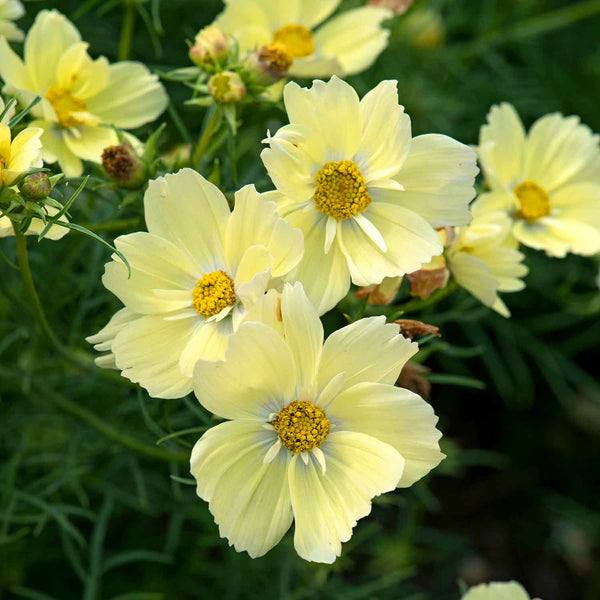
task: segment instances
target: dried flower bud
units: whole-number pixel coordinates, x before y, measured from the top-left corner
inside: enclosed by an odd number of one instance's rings
[[[431,388],[431,384],[425,379],[423,375],[429,372],[429,369],[421,365],[409,361],[404,366],[396,383],[397,386],[410,390],[422,397],[423,399],[428,400],[430,396]]]
[[[415,320],[405,319],[401,319],[393,321],[400,326],[400,333],[406,338],[412,340],[414,336],[418,336],[432,334],[438,338],[442,338],[438,327]]]
[[[405,13],[412,4],[414,0],[369,0],[368,5],[373,6],[384,8],[391,10],[396,14],[401,14]]]
[[[18,186],[20,192],[23,197],[29,200],[40,201],[48,197],[52,189],[52,187],[49,176],[44,172],[36,172],[25,177]]]
[[[393,302],[397,294],[402,281],[402,277],[386,277],[380,284],[359,288],[355,294],[357,298],[361,299],[367,297],[368,299],[368,303],[375,305],[388,305]]]
[[[236,72],[230,71],[224,71],[214,75],[209,79],[208,84],[209,92],[216,103],[221,104],[232,103],[240,101],[246,95],[246,88],[241,78]]]
[[[293,62],[293,57],[288,50],[285,45],[275,42],[261,47],[259,51],[251,56],[248,61],[250,68],[257,72],[259,81],[267,85],[274,83],[286,75]]]
[[[138,157],[130,143],[124,140],[122,144],[105,148],[102,155],[102,164],[104,169],[109,176],[122,187],[135,189],[142,186],[147,180],[147,172],[146,167],[140,158]]]
[[[217,25],[211,25],[204,28],[197,34],[194,44],[190,49],[189,54],[190,60],[199,66],[209,61],[215,61],[227,55],[229,50],[229,42],[226,34]]]

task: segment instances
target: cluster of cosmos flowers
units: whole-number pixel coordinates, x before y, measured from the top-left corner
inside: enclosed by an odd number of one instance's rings
[[[236,191],[232,210],[223,192],[190,167],[149,180],[144,197],[145,230],[117,237],[117,252],[106,265],[102,282],[124,305],[101,331],[87,339],[99,351],[98,366],[115,369],[157,398],[180,398],[193,392],[201,404],[222,421],[197,441],[190,458],[199,496],[207,502],[221,533],[238,550],[258,558],[275,546],[293,524],[296,553],[308,561],[333,563],[358,520],[369,514],[374,496],[413,485],[443,461],[436,415],[421,396],[395,385],[402,369],[419,348],[383,317],[361,318],[325,338],[320,318],[349,294],[353,285],[383,303],[392,301],[403,277],[426,295],[453,282],[505,317],[511,313],[499,294],[523,289],[526,272],[521,244],[560,258],[569,253],[590,256],[600,252],[600,153],[598,137],[575,117],[544,115],[527,131],[510,104],[493,106],[474,149],[440,133],[412,136],[410,118],[399,101],[396,81],[383,81],[361,98],[341,77],[368,68],[387,44],[389,32],[382,24],[394,15],[382,2],[334,15],[340,0],[226,0],[224,12],[191,45],[190,58],[211,75],[207,88],[217,105],[242,101],[249,65],[271,74],[264,96],[282,96],[289,124],[266,136],[260,156],[274,188],[261,193],[251,184]],[[22,37],[12,21],[23,14],[18,0],[0,0],[0,72],[5,96],[31,107],[27,126],[9,127],[14,109],[0,105],[0,191],[14,190],[23,174],[55,162],[68,178],[82,175],[86,161],[100,163],[125,135],[132,147],[144,145],[125,131],[153,121],[165,111],[169,99],[160,81],[142,63],[92,58],[77,29],[59,12],[41,10],[25,38],[22,59],[8,43]],[[464,598],[527,600],[527,593],[515,582],[472,588]],[[58,208],[42,204],[43,215],[30,215],[27,233],[39,233],[50,221],[49,239],[60,239],[68,230],[51,221]],[[0,193],[0,236],[13,235],[28,206],[26,202],[10,209]],[[232,52],[248,59],[240,73],[229,70],[226,56]],[[486,188],[477,196],[475,184],[480,164]],[[304,88],[287,77],[320,77]],[[359,32],[350,41],[346,30]]]

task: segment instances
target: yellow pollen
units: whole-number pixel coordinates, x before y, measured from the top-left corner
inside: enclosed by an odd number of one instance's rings
[[[314,43],[313,36],[310,30],[302,25],[294,24],[290,24],[282,27],[275,32],[273,39],[273,43],[279,43],[285,46],[290,55],[294,58],[300,58],[312,55],[314,52]]]
[[[364,177],[353,161],[345,160],[334,162],[328,162],[316,175],[316,188],[314,196],[315,205],[323,213],[334,218],[339,221],[355,216],[366,209],[373,199],[369,194]]]
[[[68,90],[55,86],[50,86],[46,92],[45,96],[52,106],[56,113],[60,124],[66,127],[70,127],[84,124],[85,121],[73,113],[77,113],[86,111],[86,103],[72,95]]]
[[[532,181],[526,180],[514,187],[514,192],[519,201],[520,208],[518,216],[529,222],[533,222],[542,217],[549,215],[551,211],[549,198],[547,193],[542,188]]]
[[[321,445],[328,434],[330,429],[330,424],[324,411],[309,401],[295,400],[279,411],[272,424],[278,433],[281,443],[293,454],[310,450]]]
[[[236,299],[233,280],[224,272],[220,270],[206,274],[198,281],[196,286],[193,291],[193,306],[196,311],[207,319],[217,314],[227,307],[232,306],[236,303]]]

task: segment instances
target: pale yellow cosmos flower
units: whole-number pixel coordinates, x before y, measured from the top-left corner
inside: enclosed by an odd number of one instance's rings
[[[197,359],[216,360],[223,358],[230,334],[236,330],[254,303],[301,259],[303,248],[302,233],[277,216],[276,205],[267,201],[250,185],[236,193],[234,211],[230,211],[226,198],[218,188],[190,168],[150,182],[144,198],[145,217],[148,231],[121,236],[115,240],[115,246],[128,258],[132,275],[116,255],[106,266],[102,283],[126,305],[101,332],[87,339],[100,351],[109,353],[98,360],[99,367],[117,367],[131,381],[140,383],[154,397],[175,398],[184,396],[192,390],[192,370]]]
[[[398,103],[397,81],[383,81],[360,100],[351,86],[335,76],[328,82],[314,81],[310,90],[288,82],[283,93],[290,123],[265,140],[269,147],[260,154],[277,191],[268,196],[277,202],[280,215],[305,233],[305,256],[290,280],[300,280],[321,314],[330,309],[348,292],[351,281],[358,286],[378,284],[386,277],[397,277],[417,270],[444,249],[435,228],[468,224],[471,218],[468,205],[475,194],[473,183],[478,171],[474,152],[468,147],[446,136],[433,134],[411,138],[411,120]]]
[[[368,6],[345,11],[324,23],[340,5],[342,0],[225,0],[225,11],[216,19],[216,24],[235,39],[244,51],[258,50],[262,47],[276,44],[293,62],[289,72],[294,77],[324,77],[332,74],[347,75],[358,73],[366,69],[372,64],[387,45],[390,32],[381,26],[383,21],[392,17],[393,13],[388,9]]]
[[[508,582],[496,582],[474,586],[462,597],[462,600],[530,600],[530,597],[522,585],[515,581]]]
[[[68,177],[80,176],[82,172],[82,159],[100,163],[103,149],[119,143],[112,125],[124,129],[132,129],[154,120],[165,110],[168,100],[163,87],[158,80],[143,64],[135,62],[122,62],[111,65],[104,56],[94,60],[87,53],[88,44],[82,41],[78,30],[60,12],[43,10],[38,15],[25,40],[23,61],[15,54],[4,38],[0,38],[0,75],[5,83],[4,90],[18,97],[22,105],[28,105],[37,95],[43,100],[31,111],[36,120],[31,124],[44,130],[42,138],[44,160],[49,163],[57,162]]]
[[[341,544],[349,539],[358,520],[370,513],[372,497],[411,485],[437,466],[444,457],[439,448],[440,433],[436,428],[437,419],[431,407],[420,396],[394,385],[403,366],[419,347],[398,334],[399,326],[385,323],[385,317],[363,319],[332,333],[324,343],[323,326],[299,283],[285,285],[277,315],[272,310],[270,324],[245,321],[231,338],[224,362],[198,361],[194,371],[194,391],[199,400],[209,411],[228,420],[205,433],[196,444],[191,455],[191,472],[196,479],[198,495],[207,502],[221,533],[239,551],[246,551],[252,557],[261,556],[275,546],[295,521],[294,544],[298,555],[308,561],[331,563],[341,554]]]
[[[557,113],[546,115],[535,122],[527,134],[519,117],[512,105],[504,103],[493,107],[488,115],[488,123],[481,128],[478,152],[483,171],[491,191],[481,196],[474,211],[482,212],[502,210],[513,220],[512,234],[524,245],[543,250],[550,256],[563,257],[569,252],[584,255],[592,255],[600,251],[600,155],[599,138],[575,116],[565,117]]]
[[[22,3],[18,0],[0,0],[0,35],[11,41],[22,41],[24,38],[24,33],[12,22],[19,19],[25,15],[25,10]]]
[[[526,287],[522,279],[528,273],[528,269],[523,263],[524,255],[517,250],[517,243],[511,233],[511,221],[505,213],[495,212],[474,218],[469,226],[456,228],[453,239],[446,251],[446,257],[449,269],[456,282],[484,304],[492,308],[504,317],[510,317],[510,312],[498,295],[498,292],[516,292]]]

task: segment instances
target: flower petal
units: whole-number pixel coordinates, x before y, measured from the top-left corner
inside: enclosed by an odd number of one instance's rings
[[[383,21],[392,17],[392,12],[386,9],[368,6],[346,11],[332,18],[315,32],[314,39],[316,52],[325,57],[334,57],[341,63],[344,75],[352,75],[360,72],[370,67],[387,45],[390,32],[380,26]]]
[[[412,141],[409,155],[401,170],[395,178],[404,186],[405,192],[393,195],[393,203],[407,208],[419,214],[435,228],[468,224],[470,220],[469,203],[475,196],[474,182],[478,171],[475,154],[472,149],[447,136],[435,134],[416,136]]]
[[[219,532],[238,552],[245,551],[253,558],[262,556],[279,542],[292,523],[291,501],[287,476],[289,453],[280,452],[266,464],[264,458],[276,439],[276,433],[267,431],[258,422],[239,420],[220,424],[207,431],[194,446],[191,458],[191,473],[197,480],[197,495],[209,503],[209,508],[219,527]]]
[[[526,591],[520,584],[514,581],[508,582],[496,582],[478,585],[469,589],[469,590],[462,598],[462,600],[531,600]]]
[[[151,233],[168,240],[188,254],[189,258],[197,264],[203,272],[210,272],[223,268],[225,232],[230,213],[226,198],[219,189],[193,170],[186,168],[175,174],[170,174],[150,182],[144,198],[145,216],[148,229]]]
[[[182,251],[166,240],[146,232],[139,232],[118,237],[115,241],[115,246],[126,256],[131,268],[131,276],[120,258],[113,256],[113,261],[106,264],[102,280],[106,288],[116,295],[127,307],[140,314],[164,313],[181,308],[180,299],[157,295],[152,290],[189,290],[191,304],[193,286],[195,286],[194,265]]]
[[[229,338],[232,332],[232,327],[230,322],[226,322],[200,321],[196,320],[195,325],[195,329],[181,353],[179,361],[179,366],[183,375],[191,379],[193,375],[195,365],[199,360],[210,361],[224,360],[225,355]]]
[[[63,138],[65,143],[69,150],[79,158],[97,163],[101,163],[103,150],[108,147],[119,143],[118,136],[113,128],[101,126],[83,126],[76,129],[76,134],[69,130],[65,130]]]
[[[299,460],[300,454],[294,455],[289,466],[289,483],[295,523],[294,545],[297,552],[305,560],[332,564],[341,553],[341,542],[348,541],[358,520],[370,513],[372,498],[395,488],[402,474],[404,462],[400,454],[389,445],[365,434],[346,431],[330,432],[320,449],[325,454],[326,468],[325,474],[313,453],[308,453],[308,461]]]
[[[384,316],[361,319],[334,332],[328,337],[324,344],[318,372],[318,384],[320,392],[339,373],[346,372],[346,378],[342,389],[347,389],[361,382],[377,382],[394,384],[407,361],[418,351],[418,345],[408,340],[399,334],[399,327],[395,324],[387,324]]]
[[[480,258],[466,252],[458,252],[449,258],[449,264],[450,270],[457,284],[468,291],[486,306],[492,306],[497,299],[498,281],[492,274],[487,264]]]
[[[430,405],[415,393],[405,389],[378,383],[360,383],[343,392],[329,404],[327,411],[328,418],[333,419],[340,429],[364,433],[392,446],[401,454],[405,461],[404,471],[397,486],[408,487],[423,477],[443,460],[444,456],[440,451],[439,442],[441,434],[435,427],[438,419]]]
[[[397,80],[382,82],[363,97],[360,103],[362,122],[362,138],[356,155],[355,160],[368,184],[374,180],[390,178],[399,172],[409,153],[411,146],[411,122],[409,116],[405,114],[404,107],[398,104]]]
[[[272,258],[271,272],[273,277],[279,277],[284,275],[297,265],[303,255],[303,236],[301,231],[293,228],[290,224],[279,217],[277,213],[277,206],[274,202],[266,201],[256,190],[253,186],[246,186],[235,194],[235,206],[227,225],[225,240],[225,254],[227,263],[232,269],[239,264],[248,248],[257,245],[263,246],[268,252]]]
[[[296,387],[296,372],[291,352],[280,335],[276,331],[261,323],[251,322],[244,322],[230,339],[225,360],[220,362],[198,361],[194,370],[194,388],[197,398],[205,408],[217,415],[229,419],[256,419],[266,422],[270,414],[278,411],[294,398]]]

